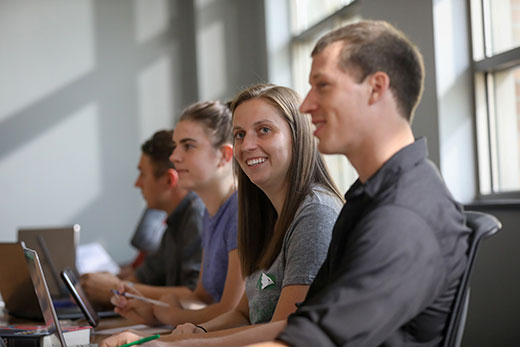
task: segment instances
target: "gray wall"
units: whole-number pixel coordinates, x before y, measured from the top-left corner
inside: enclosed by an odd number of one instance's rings
[[[502,230],[491,238],[482,242],[476,260],[474,271],[470,282],[471,290],[469,310],[462,346],[473,347],[498,346],[502,347],[511,346],[518,346],[520,338],[520,331],[518,327],[518,310],[520,306],[520,283],[517,266],[520,262],[518,247],[520,243],[520,236],[518,232],[520,204],[502,205],[498,204],[492,205],[481,205],[476,204],[467,206],[466,209],[490,213],[497,217],[502,223]]]
[[[264,0],[250,0],[246,1],[236,0],[197,0],[196,5],[196,27],[197,49],[198,76],[200,95],[201,100],[216,99],[230,99],[241,89],[253,83],[267,80],[266,40],[264,14]]]
[[[361,2],[361,15],[365,19],[385,20],[393,24],[408,35],[413,42],[416,43],[422,54],[424,59],[426,76],[422,100],[416,111],[413,123],[413,129],[415,136],[427,136],[428,142],[428,150],[431,159],[438,165],[440,161],[439,128],[439,121],[436,116],[438,113],[438,107],[436,99],[436,79],[433,78],[436,74],[434,37],[432,29],[433,27],[433,18],[431,1],[394,0],[390,2],[382,0],[365,0]],[[410,15],[412,14],[422,14],[420,15]]]
[[[172,127],[180,110],[197,99],[231,98],[241,87],[267,78],[263,1],[221,0],[217,1],[161,0],[47,0],[2,0],[0,7],[0,241],[16,241],[16,229],[21,226],[53,226],[76,223],[82,226],[81,243],[96,241],[102,243],[118,262],[128,260],[134,255],[128,241],[144,206],[139,190],[133,188],[141,143],[159,128]]]

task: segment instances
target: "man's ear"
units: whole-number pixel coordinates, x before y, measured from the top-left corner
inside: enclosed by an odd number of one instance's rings
[[[221,161],[219,164],[219,166],[221,166],[228,163],[229,162],[233,159],[233,148],[231,144],[225,144],[220,147],[220,149],[222,156]]]
[[[369,105],[373,104],[380,100],[389,90],[390,84],[390,79],[386,72],[378,71],[367,77],[368,78],[368,82],[370,89],[369,101]]]
[[[176,170],[172,168],[169,168],[166,173],[168,178],[167,181],[168,185],[173,188],[177,186],[179,178],[178,174]]]

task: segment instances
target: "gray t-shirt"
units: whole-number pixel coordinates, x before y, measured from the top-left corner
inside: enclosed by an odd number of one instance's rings
[[[281,251],[269,269],[265,270],[259,270],[246,278],[246,293],[249,304],[249,315],[251,324],[265,323],[271,320],[283,287],[290,285],[310,285],[326,257],[332,233],[332,229],[343,203],[336,197],[327,192],[321,187],[316,186],[304,200],[298,209],[293,220],[288,229],[283,241]]]

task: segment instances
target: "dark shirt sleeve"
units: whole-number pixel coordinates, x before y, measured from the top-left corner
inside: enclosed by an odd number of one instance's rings
[[[182,256],[180,272],[180,283],[185,286],[193,290],[196,286],[198,280],[201,264],[202,249],[201,246],[202,222],[203,208],[192,208],[187,215],[181,227],[181,231],[183,235],[182,240],[182,244],[179,250],[182,252]]]
[[[292,346],[379,346],[384,342],[404,324],[414,317],[432,302],[443,287],[445,272],[437,239],[427,222],[411,210],[395,206],[388,206],[376,210],[362,219],[349,235],[341,235],[339,244],[334,238],[343,230],[335,230],[331,247],[327,260],[314,281],[322,284],[318,291],[312,291],[312,285],[308,296],[302,306],[289,318],[287,327],[278,338]]]
[[[170,231],[166,229],[162,237],[160,245],[156,252],[148,255],[146,257],[142,264],[135,270],[135,275],[138,281],[144,284],[161,286],[165,285],[166,276],[164,263],[166,258],[167,250],[167,236]]]

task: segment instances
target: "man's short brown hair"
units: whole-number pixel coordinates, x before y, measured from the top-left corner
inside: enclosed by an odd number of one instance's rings
[[[415,109],[422,94],[424,77],[424,69],[423,58],[417,47],[400,31],[387,22],[381,21],[363,21],[347,25],[326,34],[316,44],[310,56],[321,53],[330,43],[341,41],[344,45],[340,55],[339,67],[346,72],[350,73],[360,82],[370,75],[378,71],[386,72],[390,79],[390,88],[396,100],[401,115],[411,123]]]
[[[154,168],[154,173],[155,177],[159,177],[165,173],[169,168],[174,168],[174,164],[169,159],[174,149],[173,136],[173,130],[159,130],[152,137],[143,143],[141,147],[142,153],[148,155]]]

